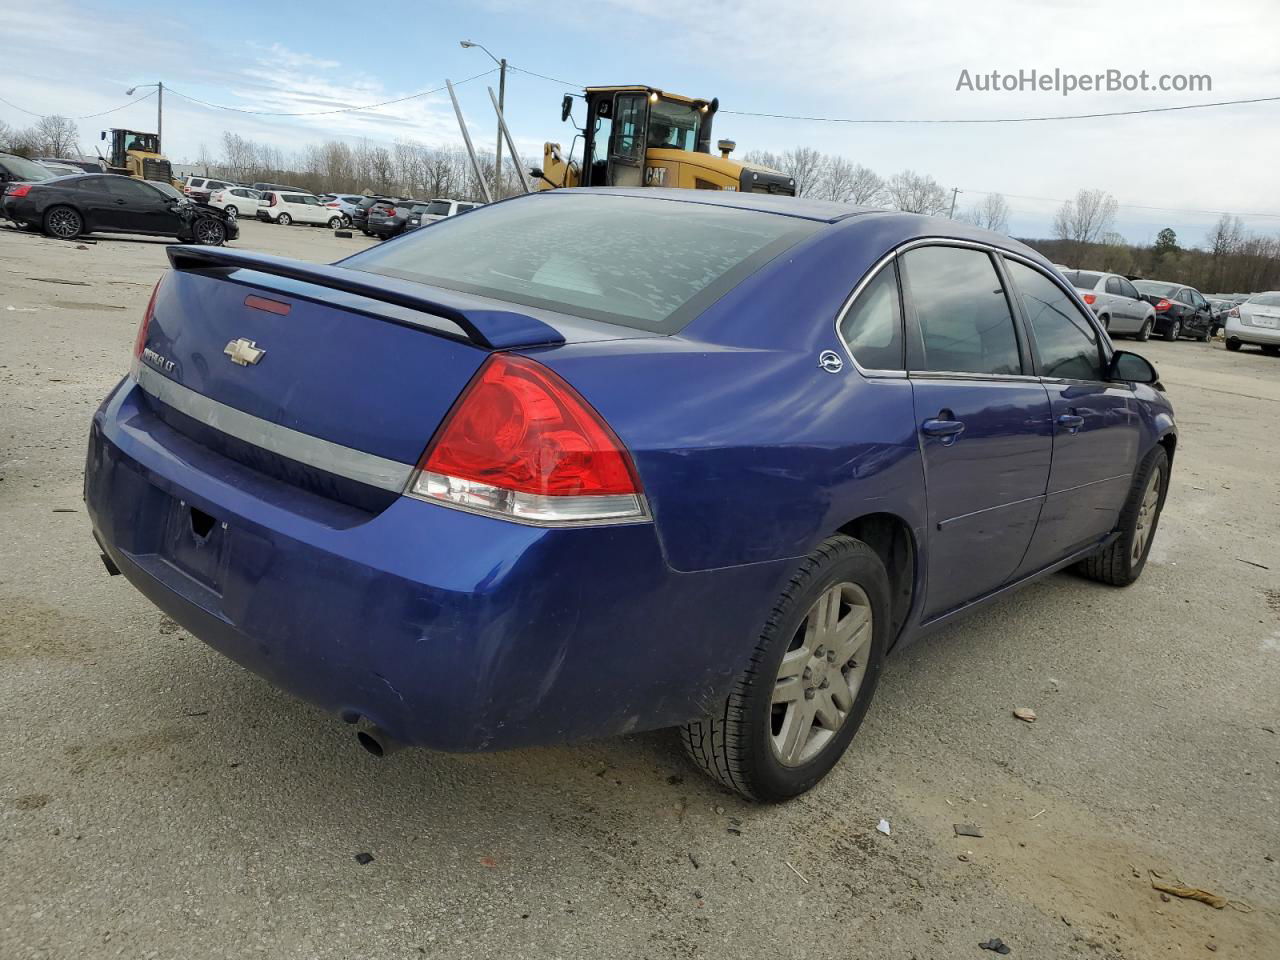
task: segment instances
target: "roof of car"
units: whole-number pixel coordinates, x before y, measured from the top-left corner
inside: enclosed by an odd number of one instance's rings
[[[883,212],[877,208],[852,206],[847,204],[778,195],[733,191],[694,190],[673,188],[637,187],[581,187],[542,192],[542,195],[569,194],[614,195],[688,202],[755,210],[828,222],[832,222],[861,214]]]

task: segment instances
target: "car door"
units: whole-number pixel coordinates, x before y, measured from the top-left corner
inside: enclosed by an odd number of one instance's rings
[[[1053,426],[1052,462],[1046,495],[1031,547],[1019,570],[1022,575],[1036,571],[1100,540],[1114,528],[1136,466],[1140,427],[1132,385],[1106,379],[1109,351],[1092,316],[1078,307],[1072,297],[1039,267],[1020,260],[1004,258],[1030,337],[1038,374],[1049,396]]]
[[[1119,334],[1137,333],[1141,322],[1136,314],[1136,307],[1126,293],[1123,278],[1116,276],[1108,276],[1105,282],[1105,289],[1109,299],[1109,311],[1110,321],[1109,332]]]
[[[157,189],[137,180],[121,176],[108,177],[108,189],[117,200],[118,226],[111,229],[160,235],[176,235],[178,227],[176,214],[171,203]]]
[[[1119,276],[1118,280],[1121,288],[1122,294],[1128,301],[1126,305],[1127,311],[1132,318],[1132,331],[1136,333],[1141,331],[1143,325],[1152,312],[1151,305],[1144,300],[1135,286],[1125,278]]]
[[[973,246],[925,244],[908,250],[899,258],[909,325],[907,358],[927,490],[928,534],[924,617],[932,620],[1011,581],[1030,543],[1049,478],[1052,438],[1048,392],[1033,371],[1029,352],[1015,320],[1013,302],[989,250]]]
[[[300,219],[309,224],[317,224],[324,223],[331,214],[320,202],[318,197],[310,196],[301,196],[301,203],[302,214]]]
[[[612,186],[644,186],[644,163],[647,123],[648,99],[644,94],[617,94],[615,99],[614,120],[608,162],[608,184]]]
[[[108,181],[115,175],[86,176],[76,185],[78,206],[85,221],[85,231],[120,229],[115,225],[122,216],[120,209],[123,204],[117,202],[118,198],[108,190]]]

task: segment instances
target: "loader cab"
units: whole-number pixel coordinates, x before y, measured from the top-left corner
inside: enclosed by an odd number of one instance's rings
[[[585,93],[587,112],[582,170],[582,186],[628,186],[663,185],[653,182],[659,168],[646,164],[646,152],[651,149],[709,153],[712,121],[719,102],[692,99],[663,92],[647,86],[586,88]]]

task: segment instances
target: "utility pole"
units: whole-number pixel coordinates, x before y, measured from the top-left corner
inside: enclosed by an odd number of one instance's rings
[[[496,199],[501,199],[504,194],[502,187],[502,164],[503,130],[502,112],[504,108],[505,80],[507,67],[506,58],[502,58],[499,63],[500,73],[498,100],[499,119],[495,159],[495,176],[494,195]]]
[[[157,152],[163,154],[162,128],[163,94],[164,87],[162,82],[157,82],[158,97],[157,110]]]
[[[950,219],[954,219],[957,196],[959,192],[959,188],[953,188],[953,194],[949,217]]]

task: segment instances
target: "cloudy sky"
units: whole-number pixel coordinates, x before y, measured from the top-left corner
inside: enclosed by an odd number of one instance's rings
[[[5,65],[0,120],[19,127],[37,119],[24,111],[84,116],[129,102],[124,91],[134,84],[165,81],[165,151],[175,160],[193,160],[205,145],[215,156],[224,129],[286,148],[333,136],[390,143],[401,137],[438,145],[459,139],[448,96],[442,93],[364,112],[298,117],[270,117],[203,106],[177,94],[248,111],[313,112],[404,96],[471,76],[493,66],[482,51],[460,49],[459,39],[475,39],[512,64],[571,84],[513,71],[508,77],[507,115],[523,151],[539,156],[543,139],[569,140],[573,133],[559,122],[559,97],[577,85],[640,82],[722,102],[715,133],[737,140],[740,150],[806,145],[845,155],[886,175],[908,167],[959,189],[962,209],[994,190],[1007,195],[1014,235],[1045,236],[1058,201],[1084,187],[1108,190],[1121,202],[1117,226],[1131,241],[1148,241],[1164,226],[1173,226],[1184,243],[1199,243],[1219,210],[1239,213],[1252,230],[1280,233],[1280,102],[1140,116],[1048,123],[916,125],[867,125],[735,116],[732,111],[869,119],[970,119],[1090,113],[1280,95],[1280,4],[1272,0],[1216,0],[1212,3],[964,0],[960,2],[768,0],[705,0],[697,5],[600,0],[592,4],[536,4],[506,0],[267,3],[232,0],[212,5],[143,5],[105,0],[5,0]],[[960,74],[1056,69],[1079,75],[1108,71],[1210,74],[1209,92],[979,92],[956,89]],[[83,148],[91,152],[99,130],[109,125],[154,129],[155,98],[80,123]],[[486,77],[458,89],[476,138],[492,139]]]

